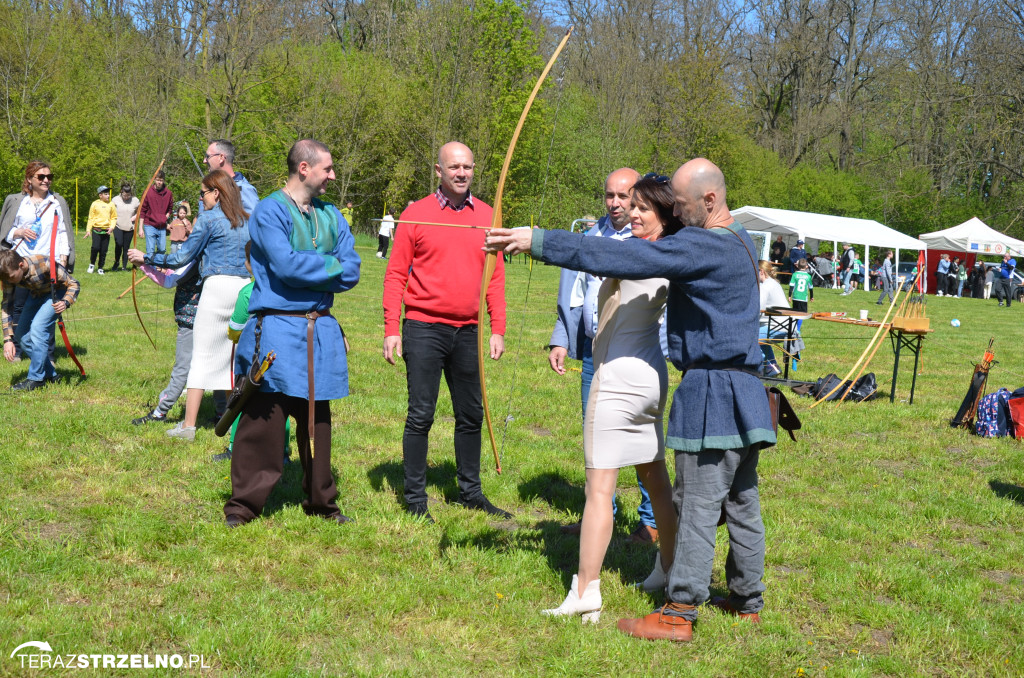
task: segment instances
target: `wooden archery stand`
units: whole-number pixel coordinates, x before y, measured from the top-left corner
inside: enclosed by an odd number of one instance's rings
[[[911,297],[906,305],[899,310],[902,311],[894,317],[892,325],[893,329],[914,332],[926,331],[930,329],[930,323],[929,319],[926,315],[926,300],[923,294]]]

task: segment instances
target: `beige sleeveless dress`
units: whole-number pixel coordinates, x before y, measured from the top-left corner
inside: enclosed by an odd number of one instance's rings
[[[601,285],[598,300],[598,327],[593,344],[594,374],[584,422],[584,447],[586,468],[603,469],[620,468],[664,459],[664,435],[663,420],[668,384],[667,365],[660,346],[659,331],[667,299],[668,281],[664,279],[620,280],[608,278]]]

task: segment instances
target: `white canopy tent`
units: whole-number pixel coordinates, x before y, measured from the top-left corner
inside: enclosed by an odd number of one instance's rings
[[[1001,255],[1008,252],[1015,255],[1024,254],[1024,241],[1010,237],[991,228],[976,217],[957,226],[935,232],[921,235],[920,239],[929,249],[958,251],[979,254]]]
[[[899,262],[899,249],[923,250],[927,247],[922,241],[885,226],[877,221],[771,208],[745,206],[731,212],[735,219],[747,230],[767,231],[776,234],[796,236],[805,240],[832,241],[834,252],[839,253],[839,243],[847,243],[865,246],[865,263],[871,260],[869,252],[871,246],[895,249],[895,261]]]

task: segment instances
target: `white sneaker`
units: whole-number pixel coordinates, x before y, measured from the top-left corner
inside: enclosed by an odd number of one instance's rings
[[[598,623],[602,606],[602,600],[600,592],[599,579],[589,582],[581,598],[578,594],[578,584],[577,575],[573,575],[571,586],[567,596],[563,603],[557,608],[542,610],[541,614],[547,616],[569,616],[580,615],[584,623]]]
[[[196,426],[188,427],[184,426],[183,422],[179,422],[176,426],[165,432],[169,437],[182,439],[190,441],[194,441],[196,432]]]
[[[90,274],[94,272],[94,265],[90,264],[87,270],[87,273],[91,273]]]
[[[383,258],[383,255],[379,252],[376,253],[376,258]]]
[[[100,275],[104,275],[104,269],[101,268],[96,272]]]

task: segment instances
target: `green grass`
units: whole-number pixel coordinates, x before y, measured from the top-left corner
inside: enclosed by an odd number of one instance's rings
[[[0,555],[0,675],[46,674],[22,669],[9,652],[27,640],[46,640],[59,653],[202,653],[213,675],[652,675],[735,676],[1020,675],[1024,666],[1024,451],[1014,439],[984,440],[947,427],[990,335],[998,337],[991,386],[1024,386],[1024,357],[1018,348],[1024,305],[998,309],[994,301],[929,299],[933,333],[926,340],[914,404],[905,404],[912,370],[904,363],[896,401],[819,406],[791,396],[805,426],[798,439],[763,452],[759,471],[767,536],[766,606],[760,628],[703,612],[690,645],[635,641],[616,632],[615,619],[647,613],[659,601],[630,587],[649,572],[654,552],[624,543],[635,524],[638,496],[630,470],[619,479],[622,506],[603,575],[604,615],[596,627],[540,617],[539,610],[560,603],[576,566],[578,541],[560,534],[557,525],[578,518],[584,496],[577,371],[560,379],[545,364],[557,286],[556,268],[518,264],[508,267],[508,354],[488,369],[489,394],[496,422],[513,415],[504,440],[503,475],[495,475],[485,446],[483,487],[493,502],[516,513],[513,521],[494,521],[456,506],[451,409],[444,387],[431,440],[430,497],[436,526],[413,521],[401,511],[401,439],[406,396],[403,366],[390,367],[381,357],[383,263],[368,238],[360,240],[364,279],[354,291],[336,298],[335,310],[351,341],[351,397],[335,403],[333,456],[342,510],[357,521],[341,528],[303,515],[297,464],[288,468],[262,519],[235,531],[223,528],[221,508],[230,491],[229,465],[208,460],[225,445],[207,426],[192,445],[165,437],[166,425],[131,426],[166,383],[175,350],[171,293],[144,282],[138,302],[159,349],[154,352],[137,326],[130,298],[114,299],[130,283],[127,274],[84,275],[80,302],[69,315],[69,333],[90,377],[27,394],[1,396]],[[846,372],[871,337],[866,329],[809,321],[800,379]],[[819,291],[811,310],[876,310],[874,294]],[[892,351],[883,345],[871,366],[887,396],[891,378]],[[724,591],[725,530],[720,535],[712,589]],[[23,379],[28,363],[2,364],[0,384]],[[69,376],[74,368],[59,348],[58,368]],[[213,414],[207,400],[200,421]]]

